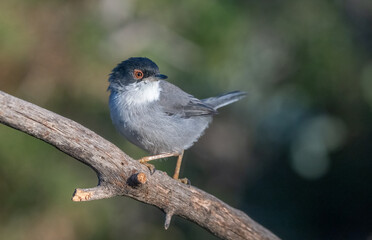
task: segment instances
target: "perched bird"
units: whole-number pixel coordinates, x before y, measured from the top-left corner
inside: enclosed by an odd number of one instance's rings
[[[176,86],[166,81],[167,75],[160,74],[158,66],[148,58],[134,57],[126,60],[118,64],[112,71],[109,78],[109,85],[108,90],[110,91],[109,104],[111,119],[117,130],[131,142],[141,148],[149,152],[151,156],[143,157],[139,161],[149,167],[152,173],[155,167],[147,162],[152,160],[174,156],[178,156],[175,172],[173,178],[179,180],[179,173],[184,151],[192,146],[202,134],[212,120],[212,116],[217,114],[217,109],[237,101],[245,96],[245,92],[235,91],[231,92],[215,97],[200,100],[182,90]],[[186,183],[188,179],[180,179],[180,181]]]

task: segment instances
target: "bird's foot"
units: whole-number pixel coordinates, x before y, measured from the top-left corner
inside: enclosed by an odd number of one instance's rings
[[[178,181],[185,184],[190,186],[191,185],[191,181],[189,179],[185,178],[180,178],[182,179],[175,179]]]
[[[149,170],[151,175],[154,174],[156,169],[155,170],[155,166],[147,162],[147,159],[142,158],[138,160],[141,164],[145,165]]]

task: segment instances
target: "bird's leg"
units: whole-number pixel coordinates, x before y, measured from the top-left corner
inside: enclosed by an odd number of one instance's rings
[[[139,160],[140,163],[143,164],[149,168],[151,174],[153,174],[155,172],[155,168],[154,165],[147,163],[150,161],[158,159],[170,157],[174,156],[178,156],[181,154],[174,152],[172,153],[165,153],[151,156],[147,156],[140,159]]]
[[[183,156],[184,152],[183,150],[180,155],[178,157],[174,173],[173,178],[174,179],[179,179],[179,174],[181,166]]]
[[[178,157],[175,170],[173,177],[173,179],[175,179],[185,184],[190,184],[190,181],[186,178],[179,179],[179,174],[180,170],[183,157],[184,151],[184,149]]]

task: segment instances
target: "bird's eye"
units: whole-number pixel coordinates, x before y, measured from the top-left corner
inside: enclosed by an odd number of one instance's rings
[[[138,79],[142,79],[144,74],[143,73],[141,70],[135,69],[133,73],[135,78]]]

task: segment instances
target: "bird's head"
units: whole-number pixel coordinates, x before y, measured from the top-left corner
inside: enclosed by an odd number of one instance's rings
[[[117,90],[124,89],[126,86],[138,84],[142,82],[152,82],[157,81],[163,79],[167,79],[167,75],[160,74],[158,66],[154,62],[147,58],[139,57],[132,57],[118,64],[112,71],[110,75],[109,80],[110,85],[108,89],[112,91],[113,90]]]

